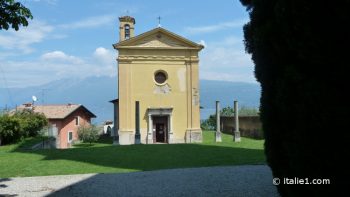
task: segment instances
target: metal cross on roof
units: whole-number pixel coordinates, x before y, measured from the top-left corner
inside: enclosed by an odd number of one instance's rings
[[[161,27],[161,23],[160,20],[161,22],[161,17],[159,16],[157,17],[158,21],[158,27]]]

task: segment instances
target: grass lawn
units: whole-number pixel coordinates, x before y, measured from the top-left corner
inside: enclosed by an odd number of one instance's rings
[[[226,134],[222,134],[223,143],[214,143],[214,132],[208,131],[203,131],[203,143],[199,144],[162,144],[140,145],[116,146],[111,145],[111,140],[101,140],[91,146],[88,144],[81,144],[72,149],[30,150],[25,148],[27,143],[33,143],[34,138],[22,143],[0,147],[0,178],[24,176],[36,176],[91,173],[110,173],[140,171],[145,171],[161,169],[182,168],[196,167],[219,166],[250,164],[261,164],[265,163],[265,158],[263,150],[263,146],[264,140],[255,140],[247,138],[242,138],[242,142],[238,143],[232,142],[232,136]]]

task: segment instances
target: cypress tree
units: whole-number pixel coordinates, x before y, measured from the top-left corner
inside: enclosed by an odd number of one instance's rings
[[[255,65],[255,74],[257,79],[261,84],[262,92],[260,109],[265,139],[265,152],[268,164],[271,168],[274,177],[282,178],[308,178],[309,183],[313,179],[330,179],[330,185],[296,185],[279,184],[278,189],[282,196],[316,196],[333,195],[345,188],[344,186],[349,184],[349,162],[346,161],[349,154],[349,128],[347,124],[349,116],[348,76],[347,67],[349,67],[349,43],[350,5],[350,0],[336,1],[272,0],[240,0],[250,14],[250,21],[244,27],[244,31],[246,51],[252,54],[252,59]]]

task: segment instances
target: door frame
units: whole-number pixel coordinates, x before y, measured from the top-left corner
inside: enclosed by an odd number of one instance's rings
[[[172,131],[172,112],[173,108],[148,108],[147,112],[148,118],[148,128],[147,141],[146,139],[147,144],[156,143],[155,137],[155,124],[157,120],[157,117],[166,117],[166,121],[163,120],[164,124],[167,126],[166,131],[166,139],[164,143],[172,143],[173,132]]]

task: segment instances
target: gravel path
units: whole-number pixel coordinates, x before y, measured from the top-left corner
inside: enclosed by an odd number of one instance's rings
[[[97,196],[160,196],[164,197],[169,196],[235,196],[279,196],[275,187],[272,183],[272,177],[270,168],[264,165],[246,165],[244,166],[212,167],[163,170],[142,172],[111,174],[92,174],[70,175],[31,177],[0,179],[0,196]]]

